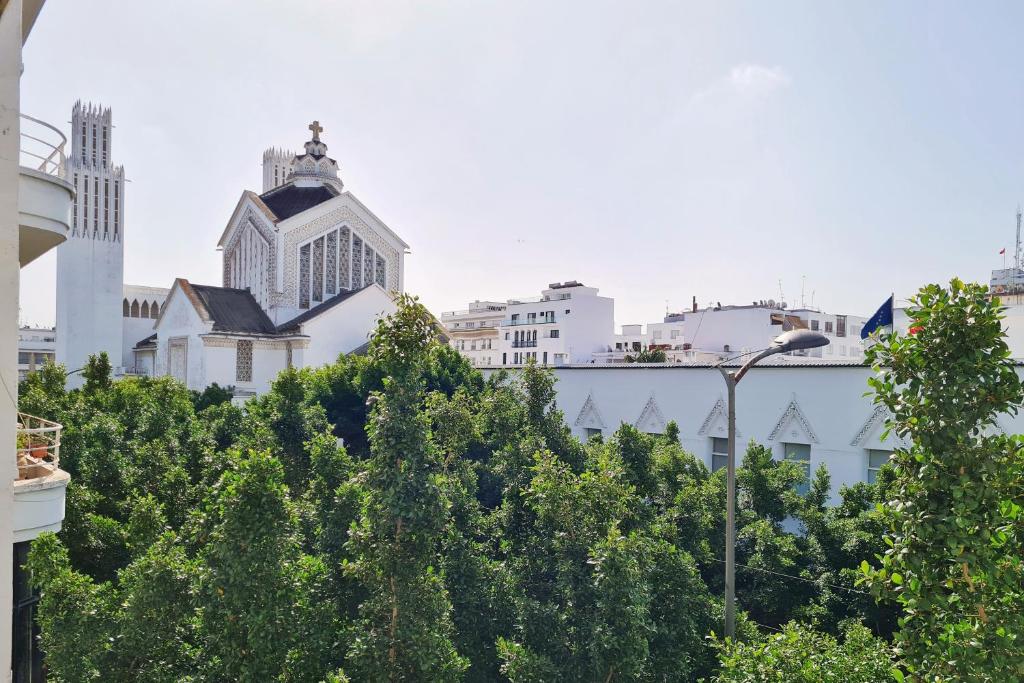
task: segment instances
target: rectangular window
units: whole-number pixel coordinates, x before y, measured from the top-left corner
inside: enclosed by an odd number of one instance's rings
[[[327,297],[333,296],[337,290],[337,231],[332,231],[327,235],[326,242],[326,275],[325,292]]]
[[[813,331],[819,331],[819,320],[813,318],[810,322],[810,329]]]
[[[824,332],[827,334],[831,334],[833,331],[833,323],[830,321],[825,321],[824,328]]]
[[[252,382],[253,357],[253,342],[250,340],[238,340],[236,344],[236,381],[241,382]]]
[[[353,236],[352,245],[352,271],[351,276],[352,280],[351,289],[358,289],[362,287],[363,264],[363,243],[361,238],[357,236]]]
[[[314,239],[312,253],[312,301],[319,302],[323,301],[323,279],[324,257],[324,240],[322,236],[321,238]]]
[[[95,166],[97,161],[97,140],[96,127],[97,126],[93,125],[91,130],[92,134],[92,140],[91,157],[93,166]]]
[[[88,190],[89,186],[89,177],[83,174],[82,193],[83,210],[82,215],[82,235],[85,236],[88,234],[89,202],[89,194]]]
[[[728,464],[728,438],[712,437],[712,443],[711,464],[713,472],[726,468]]]
[[[363,286],[367,286],[375,282],[374,277],[375,253],[372,249],[367,246],[365,247],[364,264],[364,269]]]
[[[591,438],[598,437],[602,436],[602,430],[598,428],[585,428],[583,429],[586,440],[590,440]]]
[[[386,260],[379,254],[375,254],[376,264],[375,270],[376,284],[387,290],[387,275]]]
[[[892,451],[877,449],[868,449],[867,483],[875,483],[880,468],[888,462],[892,455]]]
[[[846,337],[847,316],[843,315],[836,315],[836,336],[841,337]]]
[[[507,363],[507,353],[503,352],[502,355],[502,365],[506,365]]]
[[[810,445],[805,444],[783,443],[785,460],[793,462],[799,465],[804,474],[804,481],[796,486],[796,491],[801,495],[805,495],[809,492],[810,480]]]
[[[73,222],[72,226],[73,232],[77,232],[78,226],[78,206],[79,202],[76,200],[73,205]],[[76,193],[79,192],[78,174],[76,172],[73,177],[73,183]]]
[[[351,256],[350,237],[350,233],[348,228],[343,228],[340,230],[339,253],[339,289],[349,290],[351,288],[350,275]]]
[[[93,229],[94,233],[98,235],[99,221],[99,178],[94,176],[93,200],[93,219],[94,217]]]
[[[102,133],[102,163],[105,167],[107,165],[108,155],[108,129],[104,125]]]
[[[674,340],[679,338],[680,331],[678,330],[671,330],[670,333],[670,339]]]
[[[554,329],[550,331],[550,338],[559,338],[560,334],[560,330]]]
[[[120,195],[119,191],[120,187],[120,182],[115,179],[114,186],[114,234],[116,239],[119,235],[120,217],[119,213]]]
[[[109,189],[109,179],[104,179],[104,193],[103,197],[104,205],[103,219],[104,231],[104,236],[109,235]]]
[[[300,248],[299,295],[299,308],[308,308],[310,304],[310,244],[307,243]]]
[[[27,352],[18,352],[18,363],[21,365],[26,365],[30,364],[30,354]]]

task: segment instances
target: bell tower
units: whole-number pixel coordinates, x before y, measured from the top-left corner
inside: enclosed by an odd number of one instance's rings
[[[57,248],[56,359],[70,372],[84,367],[89,355],[105,351],[115,369],[122,365],[123,240],[124,232],[124,171],[112,162],[112,118],[110,109],[78,102],[73,107],[71,129],[72,151],[68,161],[68,180],[73,183],[76,193],[72,217],[72,228],[67,240]],[[83,381],[79,372],[68,377],[68,387],[79,386]]]

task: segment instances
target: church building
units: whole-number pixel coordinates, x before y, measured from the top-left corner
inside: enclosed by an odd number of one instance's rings
[[[409,246],[342,185],[336,161],[327,156],[327,145],[319,138],[323,129],[314,121],[305,151],[284,162],[282,153],[273,150],[264,155],[264,193],[243,192],[219,240],[223,277],[222,286],[198,285],[180,277],[174,283],[156,318],[153,333],[133,344],[137,367],[151,367],[154,375],[172,375],[193,389],[202,389],[212,383],[235,387],[238,397],[265,391],[283,368],[322,365],[365,346],[378,318],[395,310],[394,295],[404,290],[404,258]]]

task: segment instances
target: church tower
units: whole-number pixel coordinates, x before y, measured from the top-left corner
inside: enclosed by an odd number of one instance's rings
[[[294,153],[277,148],[269,148],[263,152],[263,192],[265,193],[284,184],[293,169],[292,165],[295,157]]]
[[[89,355],[106,351],[115,370],[122,362],[123,240],[124,228],[124,168],[112,164],[112,121],[110,109],[76,102],[72,114],[72,152],[68,160],[68,178],[75,187],[76,197],[73,207],[72,228],[67,240],[57,248],[56,359],[70,372],[84,367]],[[68,377],[69,387],[79,386],[83,381],[79,372]]]

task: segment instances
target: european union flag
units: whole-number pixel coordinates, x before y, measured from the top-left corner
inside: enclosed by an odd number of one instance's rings
[[[893,323],[893,307],[894,299],[891,295],[865,324],[861,331],[861,338],[865,339],[873,332],[879,328],[892,325]]]

